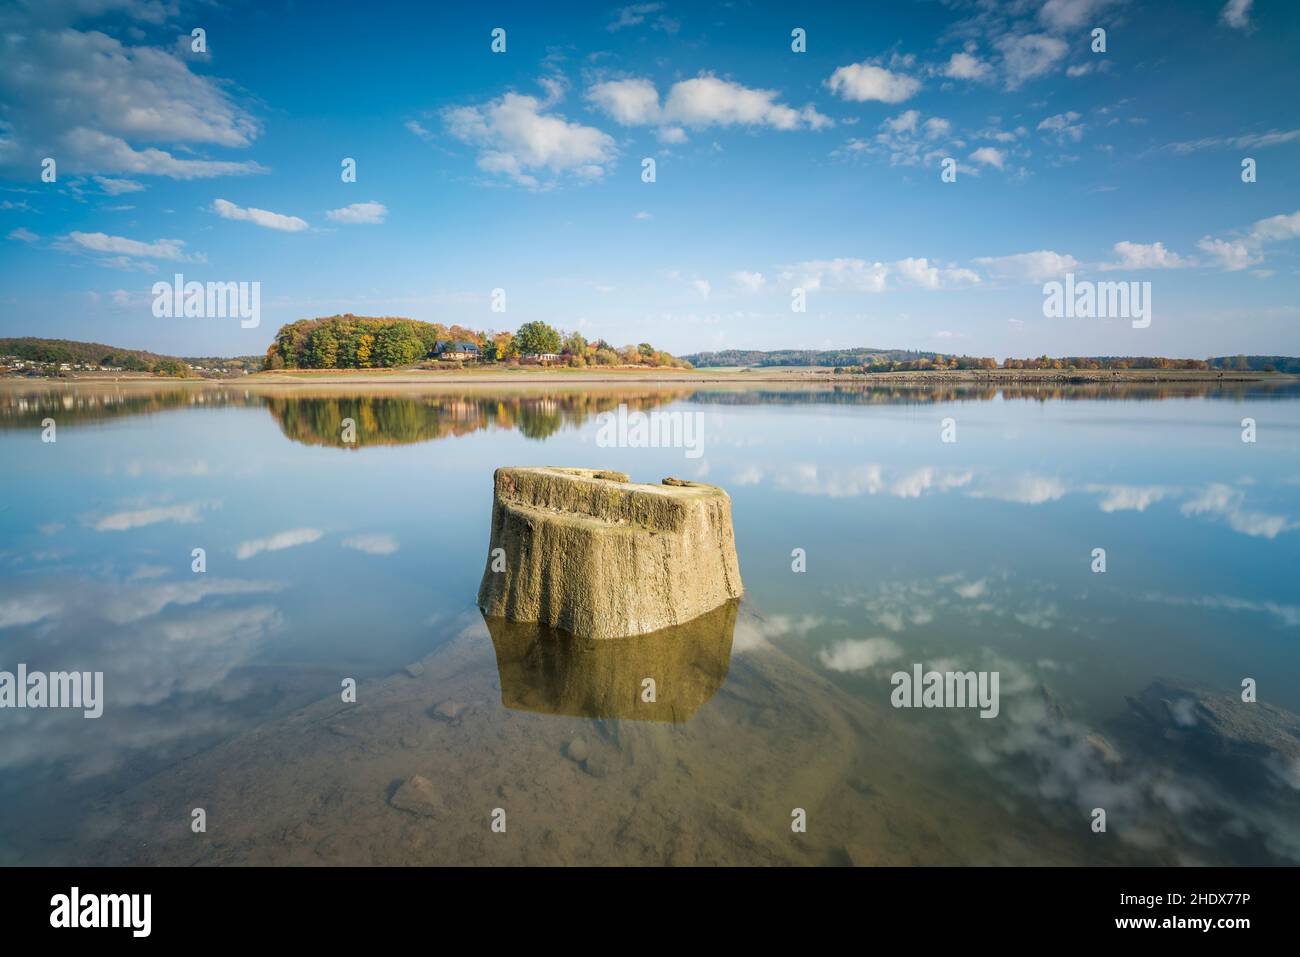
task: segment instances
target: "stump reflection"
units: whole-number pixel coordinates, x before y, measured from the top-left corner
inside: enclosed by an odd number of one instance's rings
[[[484,617],[495,648],[503,705],[514,710],[593,718],[685,723],[716,693],[726,679],[739,600],[731,600],[686,623],[648,634],[610,639],[583,639],[545,625]]]

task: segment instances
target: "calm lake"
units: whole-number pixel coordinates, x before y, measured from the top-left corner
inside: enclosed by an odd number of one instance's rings
[[[707,864],[1295,864],[1300,858],[1300,392],[1292,385],[988,387],[714,386],[339,388],[8,383],[0,387],[0,670],[104,672],[103,711],[0,709],[0,863]],[[493,469],[505,465],[568,465],[618,469],[645,483],[671,476],[718,484],[730,493],[745,598],[661,640],[594,643],[484,620],[473,604],[487,556]],[[891,675],[923,669],[998,673],[1000,701],[996,718],[970,708],[893,708]],[[602,448],[597,415],[620,407],[701,415],[702,455],[675,448]],[[636,692],[645,673],[656,675],[660,704],[640,709]],[[42,441],[44,419],[55,420],[56,442]],[[342,700],[344,680],[356,681],[356,703]],[[1246,678],[1259,700],[1241,701]]]

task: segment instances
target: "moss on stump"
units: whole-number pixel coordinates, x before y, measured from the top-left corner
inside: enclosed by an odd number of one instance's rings
[[[728,494],[714,485],[676,480],[664,485],[634,484],[624,473],[578,468],[509,467],[496,470],[489,554],[477,601],[486,616],[549,625],[586,638],[608,638],[646,634],[687,622],[742,594]]]

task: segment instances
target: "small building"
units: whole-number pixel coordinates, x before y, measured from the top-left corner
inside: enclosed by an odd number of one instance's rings
[[[563,358],[560,354],[548,353],[526,353],[520,356],[521,363],[547,365],[561,362]]]
[[[438,359],[450,361],[457,360],[462,361],[479,359],[481,354],[478,344],[470,342],[456,342],[447,340],[436,342],[434,352]]]

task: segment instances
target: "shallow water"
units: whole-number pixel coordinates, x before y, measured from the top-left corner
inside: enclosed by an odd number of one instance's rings
[[[1294,863],[1300,860],[1300,767],[1286,739],[1299,740],[1300,394],[1291,386],[937,387],[684,387],[391,390],[6,384],[1,390],[0,669],[104,671],[105,713],[92,721],[67,711],[0,709],[0,863]],[[537,629],[484,622],[473,603],[486,556],[492,469],[505,465],[592,465],[653,482],[670,475],[716,483],[731,493],[745,599],[670,640],[587,647]],[[1131,704],[1157,679],[1267,714],[1282,745],[1242,756],[1195,724],[1158,725]],[[998,672],[1000,710],[892,708],[890,675],[919,663],[926,669]],[[618,407],[702,414],[704,451],[599,447],[597,414]],[[645,669],[663,677],[659,704],[643,709],[628,688]],[[1259,704],[1239,701],[1244,678],[1257,681]],[[355,705],[339,698],[345,678],[359,682]],[[192,809],[206,810],[207,832],[190,830]],[[44,418],[56,420],[57,442],[40,441]],[[807,832],[791,832],[793,809],[806,812]],[[507,814],[506,834],[489,829],[496,808]],[[206,572],[191,571],[194,548],[206,550]],[[1241,441],[1245,418],[1256,421],[1257,441]],[[1106,832],[1093,832],[1094,808],[1106,810]],[[356,443],[340,438],[347,418],[356,421]],[[1106,572],[1093,572],[1095,548],[1105,548]],[[1171,714],[1192,699],[1172,691]]]

